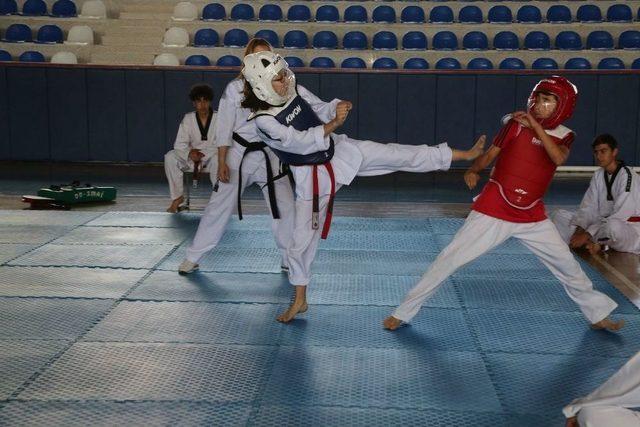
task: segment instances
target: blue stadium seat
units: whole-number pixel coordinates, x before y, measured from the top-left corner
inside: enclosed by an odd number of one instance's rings
[[[402,43],[402,48],[406,50],[427,50],[427,38],[425,34],[419,31],[410,31],[403,36]]]
[[[429,21],[432,23],[444,24],[445,23],[453,23],[454,19],[454,15],[452,9],[448,6],[435,6],[430,12],[429,17]]]
[[[194,66],[210,66],[211,64],[209,58],[203,55],[191,55],[186,59],[185,64],[185,65]]]
[[[622,23],[627,23],[632,21],[633,17],[632,10],[628,5],[622,4],[614,4],[609,7],[607,11],[607,21],[611,22]]]
[[[550,58],[537,58],[532,64],[532,69],[558,69],[558,65],[556,61],[554,59]]]
[[[454,32],[448,31],[442,31],[435,34],[432,41],[432,48],[436,50],[456,50],[458,47],[458,42],[457,37]]]
[[[362,50],[367,49],[368,43],[366,34],[360,31],[350,31],[344,35],[343,40],[343,48],[350,50]]]
[[[0,61],[12,61],[12,57],[10,53],[4,50],[0,50]]]
[[[462,67],[460,63],[457,59],[453,58],[442,58],[436,62],[435,68],[438,69],[450,70],[455,69],[461,69]]]
[[[481,10],[478,6],[470,5],[469,6],[465,6],[461,8],[458,15],[458,19],[460,23],[476,23],[478,24],[483,22],[483,15]]]
[[[366,64],[364,60],[360,58],[356,57],[351,57],[343,60],[341,66],[343,68],[349,68],[366,69]]]
[[[466,34],[463,39],[463,48],[467,50],[484,50],[488,49],[488,40],[487,36],[483,33],[479,31],[473,31]]]
[[[9,42],[32,42],[32,33],[30,27],[25,24],[11,24],[7,29],[3,38],[2,41]]]
[[[587,40],[587,49],[603,50],[614,49],[614,43],[612,35],[606,31],[593,31],[588,35]]]
[[[531,50],[549,50],[551,45],[549,36],[545,33],[540,31],[532,31],[526,35],[524,42],[524,48]]]
[[[224,47],[245,47],[249,40],[248,34],[244,30],[235,28],[237,29],[232,29],[227,31],[224,37],[223,42]]]
[[[304,67],[304,63],[301,58],[293,56],[287,56],[284,58],[290,68],[300,68]]]
[[[372,68],[377,69],[397,69],[398,67],[397,63],[394,59],[386,57],[382,57],[375,60],[372,66]]]
[[[27,0],[23,5],[22,14],[26,16],[42,16],[47,14],[47,8],[46,3],[42,0]]]
[[[491,8],[488,13],[488,22],[498,24],[509,24],[513,22],[513,18],[511,10],[506,6],[498,5]]]
[[[421,58],[409,58],[404,64],[403,68],[406,69],[426,69],[430,68],[428,63],[425,59]]]
[[[547,21],[551,23],[569,23],[572,21],[572,17],[570,9],[564,5],[553,5],[547,10],[546,17]]]
[[[215,21],[224,20],[226,17],[226,13],[225,9],[223,5],[218,3],[210,3],[205,6],[202,12],[202,19],[208,21]]]
[[[19,57],[19,61],[22,62],[45,62],[45,58],[43,54],[37,51],[27,51],[22,53]]]
[[[287,20],[291,22],[306,22],[310,21],[311,17],[311,12],[308,6],[297,4],[299,5],[294,5],[289,8],[287,14]]]
[[[300,30],[291,30],[285,34],[283,41],[283,48],[301,49],[305,49],[309,45],[308,40],[306,33]]]
[[[281,21],[283,17],[283,13],[281,7],[276,4],[265,4],[260,8],[258,18],[261,21],[270,22],[274,22]]]
[[[396,15],[395,10],[391,7],[386,5],[382,5],[375,8],[372,13],[372,22],[377,23],[396,23]]]
[[[581,70],[590,69],[592,68],[591,63],[585,58],[577,57],[575,58],[570,58],[565,64],[564,68],[567,69],[574,69]]]
[[[542,17],[540,9],[538,7],[530,5],[525,5],[518,10],[516,20],[521,23],[542,23]]]
[[[313,38],[312,45],[314,49],[337,49],[338,45],[338,39],[335,33],[331,31],[321,31],[316,33]]]
[[[77,16],[77,10],[76,6],[74,2],[70,0],[58,0],[53,4],[51,12],[51,16],[56,17],[73,17]]]
[[[236,21],[250,21],[255,19],[255,14],[252,6],[248,4],[239,3],[239,4],[234,5],[231,11],[230,15],[230,19]]]
[[[219,37],[218,33],[214,30],[209,28],[205,28],[197,31],[194,36],[194,47],[214,47],[218,45],[219,41]]]
[[[526,67],[524,63],[521,59],[512,57],[510,58],[504,58],[499,65],[499,69],[505,69],[509,70],[520,69],[525,69]]]
[[[625,69],[625,65],[623,61],[618,58],[610,57],[608,58],[603,58],[599,63],[597,68],[600,69]]]
[[[415,6],[407,6],[402,10],[401,15],[401,23],[425,23],[425,15],[424,11],[421,7]]]
[[[335,6],[331,5],[321,5],[316,11],[315,18],[316,22],[325,22],[334,23],[339,21],[339,11]]]
[[[619,44],[618,47],[621,49],[640,49],[640,31],[633,30],[629,30],[621,33],[618,40]]]
[[[256,38],[261,38],[267,41],[272,47],[276,48],[280,47],[279,37],[277,33],[275,31],[268,29],[262,29],[264,30],[259,30],[255,35]]]
[[[241,59],[233,55],[225,55],[217,59],[216,64],[218,66],[241,66],[242,64]]]
[[[345,23],[366,23],[368,19],[368,15],[367,11],[363,6],[359,5],[353,5],[346,8],[344,14],[344,19]]]
[[[632,63],[631,68],[634,69],[640,69],[640,58],[636,58]]]
[[[375,34],[373,38],[372,45],[373,50],[393,50],[397,49],[398,45],[397,39],[395,34],[391,32],[387,31],[380,31]]]
[[[7,15],[16,14],[18,13],[17,2],[14,0],[0,0],[0,15]]]
[[[467,65],[467,69],[478,70],[490,70],[494,68],[492,63],[489,59],[485,58],[473,58]]]
[[[519,40],[518,36],[514,33],[510,31],[501,31],[495,35],[493,42],[494,49],[501,50],[518,50],[520,46],[519,45]]]
[[[555,37],[555,48],[563,50],[581,50],[583,46],[582,44],[582,40],[579,34],[573,31],[562,31]]]
[[[598,23],[602,22],[602,14],[600,8],[596,5],[591,4],[587,4],[579,7],[577,11],[576,17],[579,22],[586,23]]]
[[[317,57],[313,59],[312,59],[310,63],[310,67],[315,68],[335,68],[335,64],[333,60],[331,58],[325,57]]]
[[[45,43],[49,44],[58,43],[63,43],[64,37],[62,29],[56,25],[44,25],[40,27],[37,33],[36,40],[37,43]]]

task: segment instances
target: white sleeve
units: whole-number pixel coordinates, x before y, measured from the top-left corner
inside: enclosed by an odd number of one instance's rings
[[[614,205],[612,214],[607,218],[616,218],[626,221],[629,217],[637,215],[639,201],[636,199],[639,192],[636,187],[639,183],[634,171],[630,170],[631,175],[632,173],[630,191],[625,191],[628,177],[626,169],[621,169],[618,174],[616,180],[621,180],[614,186],[618,188],[618,192],[614,196]]]
[[[600,406],[618,406],[632,408],[640,406],[640,353],[637,353],[619,370],[603,384],[587,396],[575,400],[563,408],[564,415],[568,418],[575,416],[583,407]]]
[[[191,139],[189,133],[189,123],[188,125],[189,116],[187,113],[182,120],[179,126],[178,132],[174,144],[174,149],[181,152],[189,151],[191,146]]]
[[[299,131],[291,126],[285,126],[278,122],[273,116],[267,115],[263,115],[255,118],[259,134],[266,144],[275,149],[296,154],[309,154],[314,152],[327,150],[329,147],[329,137],[324,137],[324,126],[322,125],[310,128],[304,131]]]
[[[599,213],[599,208],[598,197],[601,196],[598,192],[597,183],[597,179],[600,175],[597,173],[592,176],[589,187],[584,195],[581,203],[579,209],[571,221],[571,225],[579,226],[593,236],[601,226],[601,219]]]
[[[211,159],[214,154],[217,154],[217,147],[218,147],[217,143],[216,132],[217,126],[219,122],[217,113],[214,111],[212,115],[210,127],[211,125],[213,129],[211,140],[206,142],[206,144],[199,149],[204,155],[201,161],[207,162]]]
[[[327,123],[335,118],[336,114],[336,109],[337,103],[341,101],[338,99],[334,99],[328,103],[323,101],[304,87],[298,84],[298,94],[304,99],[308,102],[314,111],[318,116],[322,122]]]
[[[236,120],[236,114],[239,106],[235,87],[233,81],[227,85],[219,103],[215,133],[215,139],[217,147],[228,146],[232,146],[232,136]]]

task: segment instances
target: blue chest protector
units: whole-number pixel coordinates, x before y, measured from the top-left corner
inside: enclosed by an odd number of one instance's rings
[[[311,107],[299,94],[289,104],[289,105],[273,117],[280,123],[285,126],[290,126],[299,131],[305,131],[313,127],[319,126],[323,124]],[[271,148],[271,150],[275,153],[282,163],[294,166],[315,165],[322,164],[330,161],[334,154],[334,142],[330,138],[330,145],[327,150],[303,155],[291,153]],[[259,114],[263,116],[268,114]]]

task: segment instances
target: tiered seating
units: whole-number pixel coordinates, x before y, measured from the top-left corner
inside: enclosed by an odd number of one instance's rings
[[[236,3],[226,0],[211,3],[182,1],[173,3],[110,1],[109,19],[105,20],[106,10],[93,7],[101,0],[85,0],[79,16],[73,0],[56,0],[49,10],[43,0],[26,0],[20,4],[13,0],[0,0],[0,14],[24,13],[20,16],[11,15],[11,21],[0,16],[0,37],[5,41],[0,46],[14,57],[27,50],[39,50],[37,42],[51,44],[44,56],[50,57],[70,42],[95,44],[78,56],[81,62],[114,63],[163,63],[170,53],[175,59],[168,62],[192,65],[238,64],[249,38],[257,36],[267,39],[297,66],[361,68],[388,68],[501,69],[566,67],[575,69],[632,67],[635,60],[640,57],[640,0],[614,0],[577,2],[479,1],[424,1],[412,3],[397,0],[383,3],[363,0],[335,2],[327,0]],[[10,23],[29,26],[30,41],[24,30],[17,36],[9,29]],[[92,28],[91,36],[84,30],[71,30],[73,25],[87,25]],[[8,46],[13,37],[23,37],[17,44]],[[103,17],[102,21],[91,20],[87,16]],[[83,31],[84,39],[75,39]],[[88,21],[104,23],[97,26]]]

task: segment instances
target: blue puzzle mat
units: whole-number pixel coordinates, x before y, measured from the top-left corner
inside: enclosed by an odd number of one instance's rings
[[[321,242],[308,291],[309,310],[287,326],[276,322],[274,318],[286,308],[293,293],[272,236],[270,217],[249,215],[242,221],[233,218],[217,249],[204,256],[198,273],[180,277],[176,272],[198,224],[199,215],[126,212],[93,213],[0,211],[0,418],[0,425],[25,426],[147,425],[284,426],[563,426],[562,407],[602,383],[640,349],[640,312],[590,265],[579,262],[596,287],[620,304],[614,315],[624,317],[628,324],[619,334],[593,331],[553,275],[516,240],[510,240],[454,273],[425,304],[411,324],[392,333],[382,329],[381,323],[418,280],[463,223],[455,218],[407,219],[335,218],[329,239]]]

